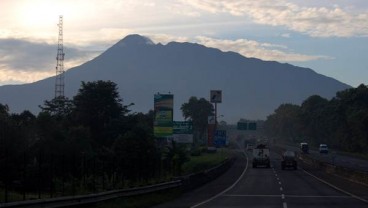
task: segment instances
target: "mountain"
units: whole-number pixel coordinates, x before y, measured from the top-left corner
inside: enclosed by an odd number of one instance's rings
[[[334,96],[336,92],[351,87],[336,80],[317,73],[310,69],[271,61],[264,61],[253,58],[248,58],[234,52],[223,52],[214,48],[209,48],[199,44],[171,42],[165,45],[160,43],[156,44],[149,39],[138,35],[129,35],[111,47],[99,56],[79,66],[69,69],[65,74],[65,95],[70,98],[74,96],[80,87],[81,81],[110,80],[118,84],[120,94],[123,99],[124,104],[135,103],[131,110],[139,112],[147,112],[153,108],[153,95],[158,92],[174,94],[174,116],[176,120],[181,119],[180,106],[192,96],[203,97],[209,99],[210,90],[222,90],[223,102],[218,105],[218,115],[224,115],[223,119],[229,122],[236,122],[239,118],[256,119],[264,119],[282,103],[290,103],[299,104],[309,96],[316,94],[329,99]],[[42,105],[45,100],[51,100],[54,95],[55,76],[29,84],[0,86],[0,103],[9,105],[11,112],[20,112],[27,109],[34,113],[39,113],[38,105]]]

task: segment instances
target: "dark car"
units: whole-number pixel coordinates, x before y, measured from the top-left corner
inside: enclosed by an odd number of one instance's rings
[[[294,169],[295,171],[297,168],[297,166],[296,155],[294,151],[285,151],[283,154],[282,159],[283,159],[281,163],[282,170],[284,170],[286,168],[290,168],[290,167]]]

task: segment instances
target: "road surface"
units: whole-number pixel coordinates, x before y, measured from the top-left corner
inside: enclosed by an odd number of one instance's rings
[[[320,208],[324,207],[359,208],[368,207],[368,201],[364,198],[356,197],[343,190],[338,190],[323,182],[308,173],[301,168],[297,170],[281,170],[281,156],[275,152],[271,152],[271,168],[251,168],[251,158],[246,158],[238,159],[237,162],[229,171],[235,173],[230,176],[225,174],[218,179],[192,192],[188,193],[174,201],[157,206],[157,208],[172,207],[199,207],[201,208],[210,207],[270,207],[268,208],[307,207]],[[240,174],[239,168],[244,168]],[[221,185],[227,184],[226,187]],[[238,175],[238,177],[233,176]]]
[[[339,154],[338,154],[334,151],[330,149],[330,152],[327,154],[317,152],[319,151],[312,150],[308,151],[310,152],[309,156],[315,159],[332,164],[338,166],[350,168],[356,170],[368,172],[368,160],[347,156]],[[280,144],[276,144],[279,146],[285,149],[287,149],[295,151],[300,152],[300,149],[297,147],[288,145]]]

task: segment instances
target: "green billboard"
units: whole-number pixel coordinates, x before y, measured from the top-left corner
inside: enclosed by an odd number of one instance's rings
[[[155,94],[154,97],[154,136],[157,137],[164,137],[171,136],[173,133],[173,95],[171,94]]]

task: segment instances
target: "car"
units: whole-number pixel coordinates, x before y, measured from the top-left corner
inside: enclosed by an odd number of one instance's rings
[[[327,145],[325,144],[320,144],[319,148],[319,152],[321,153],[325,153],[328,154],[329,150]]]
[[[294,169],[295,170],[297,169],[297,165],[296,156],[295,152],[290,150],[288,150],[284,152],[282,156],[282,160],[281,165],[282,170],[284,170],[286,168],[290,167]]]

